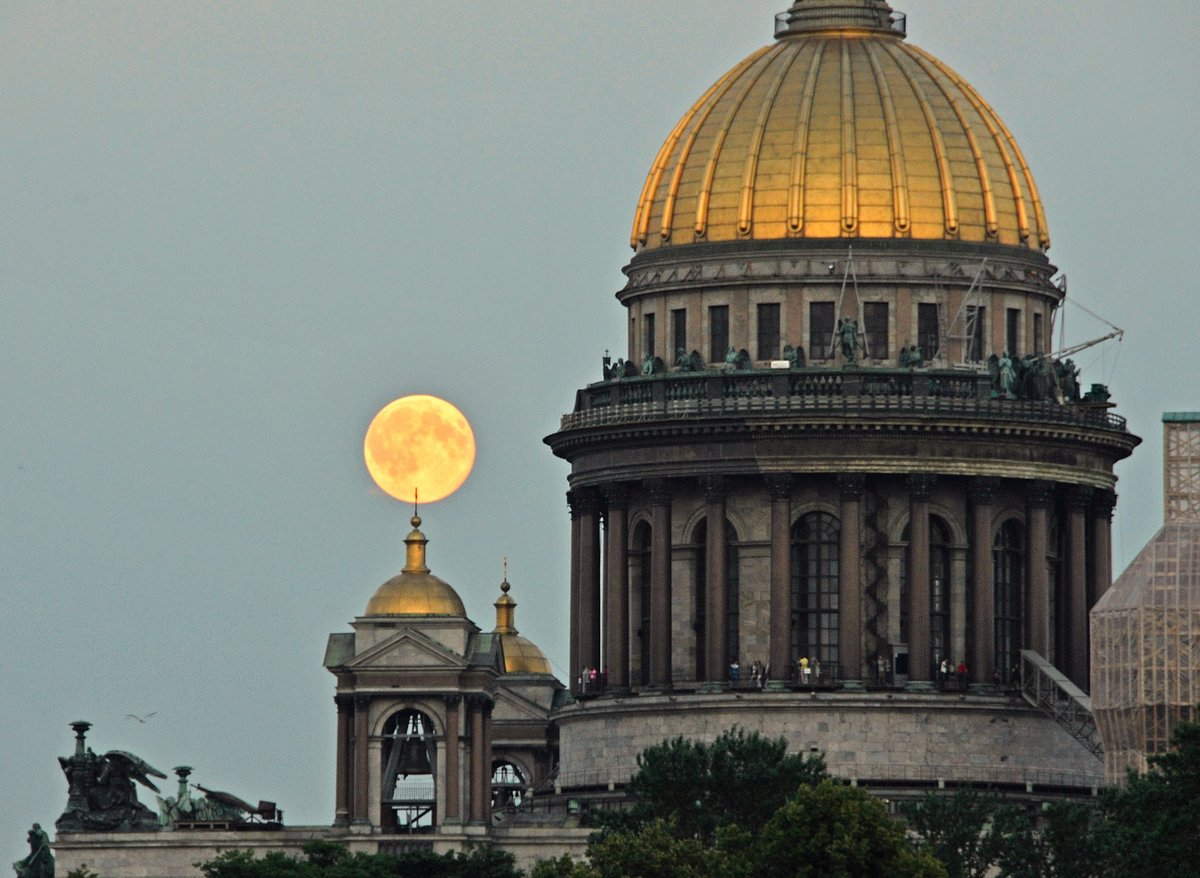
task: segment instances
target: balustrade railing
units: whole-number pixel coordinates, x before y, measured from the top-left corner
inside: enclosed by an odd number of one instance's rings
[[[749,370],[734,372],[677,373],[624,379],[595,384],[578,392],[576,410],[561,419],[562,430],[641,421],[760,413],[830,413],[966,417],[1000,421],[1027,421],[1073,425],[1121,433],[1126,432],[1126,420],[1102,407],[1050,400],[1014,400],[994,398],[987,373],[939,371],[802,369],[785,371]]]

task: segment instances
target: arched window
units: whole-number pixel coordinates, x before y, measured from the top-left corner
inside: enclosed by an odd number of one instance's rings
[[[935,669],[942,659],[953,658],[948,654],[951,645],[950,622],[950,583],[952,542],[949,528],[945,521],[936,516],[929,516],[928,570],[929,574],[929,646],[932,665]],[[908,643],[909,619],[910,558],[906,545],[901,555],[900,566],[900,639],[902,643]],[[910,543],[910,528],[906,525],[900,540],[906,544]]]
[[[706,655],[709,632],[707,614],[708,591],[707,574],[707,520],[702,520],[693,531],[693,542],[696,547],[694,603],[694,627],[696,634],[696,680],[709,679],[706,675]],[[725,527],[726,551],[726,628],[724,634],[726,638],[726,651],[731,661],[739,655],[739,634],[740,604],[738,542],[737,532],[727,520]],[[715,670],[712,676],[720,680],[724,670]]]
[[[930,576],[930,644],[931,656],[935,665],[948,657],[951,644],[950,586],[952,541],[948,525],[940,517],[930,516],[929,572]]]
[[[638,599],[634,608],[638,622],[637,632],[639,653],[639,676],[641,685],[648,685],[650,680],[650,594],[652,577],[651,570],[651,527],[645,522],[641,522],[635,527],[630,555],[630,563]]]
[[[1025,553],[1021,523],[1010,519],[1004,523],[996,533],[993,546],[994,575],[995,669],[1005,683],[1010,682],[1022,647],[1022,602],[1025,574]]]
[[[435,803],[436,747],[433,723],[428,715],[416,710],[404,710],[388,718],[383,730],[382,761],[383,765],[381,815],[382,829],[386,832],[416,833],[433,831],[435,824]]]
[[[791,650],[793,661],[802,657],[821,662],[823,676],[837,674],[838,655],[839,557],[840,521],[832,515],[822,512],[814,512],[801,517],[792,528],[792,603]],[[773,673],[780,676],[784,669],[777,669]]]
[[[493,765],[491,800],[493,811],[509,807],[519,807],[523,799],[527,785],[525,779],[519,769],[510,762],[503,760],[494,760]]]

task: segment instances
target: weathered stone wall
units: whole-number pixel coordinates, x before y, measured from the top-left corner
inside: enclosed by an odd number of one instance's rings
[[[572,706],[558,712],[562,787],[622,784],[634,769],[638,752],[675,736],[710,741],[735,726],[788,740],[793,751],[824,753],[831,773],[840,778],[865,781],[968,782],[1094,787],[1102,782],[1103,764],[1045,715],[1001,696],[899,693],[844,694],[840,693],[750,693],[690,694],[605,699]]]

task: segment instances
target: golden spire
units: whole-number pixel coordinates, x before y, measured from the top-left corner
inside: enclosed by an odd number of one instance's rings
[[[516,634],[515,621],[515,608],[518,604],[508,594],[511,586],[507,579],[507,560],[506,556],[503,560],[503,580],[500,586],[502,593],[494,604],[496,611],[496,623],[495,634]]]
[[[425,574],[430,572],[425,560],[425,548],[428,542],[423,533],[419,530],[422,520],[416,513],[414,508],[414,514],[411,519],[413,529],[404,541],[407,547],[406,562],[403,573],[416,573]]]

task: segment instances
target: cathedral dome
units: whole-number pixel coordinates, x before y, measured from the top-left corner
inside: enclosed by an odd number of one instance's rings
[[[454,589],[444,581],[431,574],[425,563],[425,547],[428,541],[419,529],[421,519],[415,514],[412,519],[413,530],[405,540],[407,551],[407,562],[401,574],[390,579],[379,587],[368,603],[365,616],[439,616],[466,617],[465,605]]]
[[[966,81],[937,58],[904,41],[904,21],[882,0],[798,0],[776,19],[777,41],[750,55],[710,87],[681,118],[656,156],[640,196],[630,243],[637,251],[698,243],[795,239],[901,239],[961,241],[1049,249],[1050,239],[1041,200],[1030,170],[1014,138],[994,111]]]

